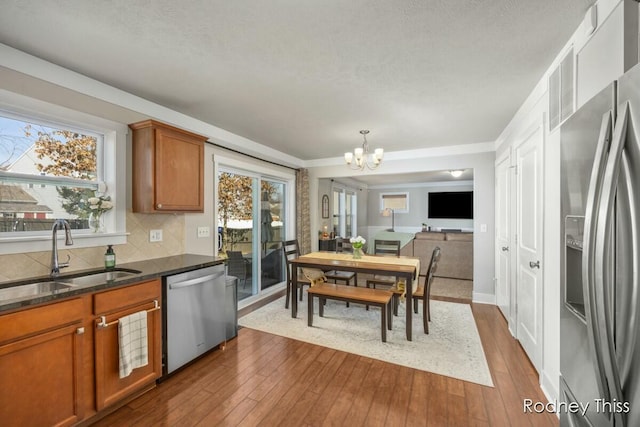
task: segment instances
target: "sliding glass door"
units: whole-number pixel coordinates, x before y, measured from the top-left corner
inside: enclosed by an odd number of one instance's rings
[[[221,169],[218,174],[218,222],[220,230],[219,256],[227,257],[228,274],[238,277],[238,296],[239,300],[257,295],[285,280],[280,243],[285,237],[286,205],[286,183],[271,178],[231,169]]]

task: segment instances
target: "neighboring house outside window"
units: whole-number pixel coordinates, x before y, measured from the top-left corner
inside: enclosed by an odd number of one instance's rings
[[[73,229],[88,229],[88,219],[91,213],[89,199],[95,196],[104,183],[98,167],[103,139],[102,135],[83,133],[60,126],[54,127],[42,125],[31,120],[13,118],[0,115],[0,215],[0,233],[10,233],[49,230],[56,218],[68,219]]]

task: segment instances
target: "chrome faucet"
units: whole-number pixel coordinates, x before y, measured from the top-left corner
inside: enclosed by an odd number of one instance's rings
[[[70,255],[67,255],[67,261],[63,263],[59,263],[58,257],[57,244],[57,232],[58,228],[63,227],[65,232],[65,245],[68,246],[73,245],[73,241],[71,235],[71,229],[69,224],[66,220],[62,219],[57,219],[54,223],[52,229],[52,244],[51,267],[51,277],[54,278],[58,276],[61,268],[69,267]]]

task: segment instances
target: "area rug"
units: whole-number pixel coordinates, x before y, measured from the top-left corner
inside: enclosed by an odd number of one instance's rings
[[[369,311],[356,303],[347,308],[344,302],[327,301],[322,319],[317,313],[318,304],[315,300],[315,313],[312,327],[307,327],[307,304],[306,300],[300,304],[297,319],[292,319],[290,310],[284,309],[284,297],[242,317],[238,321],[241,326],[392,363],[488,386],[493,386],[488,366],[474,319],[469,305],[432,300],[431,304],[432,316],[428,335],[423,332],[421,312],[413,315],[413,341],[407,341],[405,333],[405,305],[401,304],[398,316],[393,317],[393,329],[387,332],[387,343],[381,342],[380,319],[380,310],[372,307]]]

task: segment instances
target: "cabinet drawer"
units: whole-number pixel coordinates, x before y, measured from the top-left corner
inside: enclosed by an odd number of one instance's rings
[[[9,341],[50,330],[56,329],[63,326],[82,321],[83,317],[83,305],[82,298],[75,298],[65,301],[23,310],[16,312],[0,316],[0,345]]]
[[[149,301],[156,300],[161,304],[161,282],[159,278],[154,280],[95,294],[93,304],[93,312],[97,315],[104,315],[116,311],[121,311],[129,307],[135,306]]]

